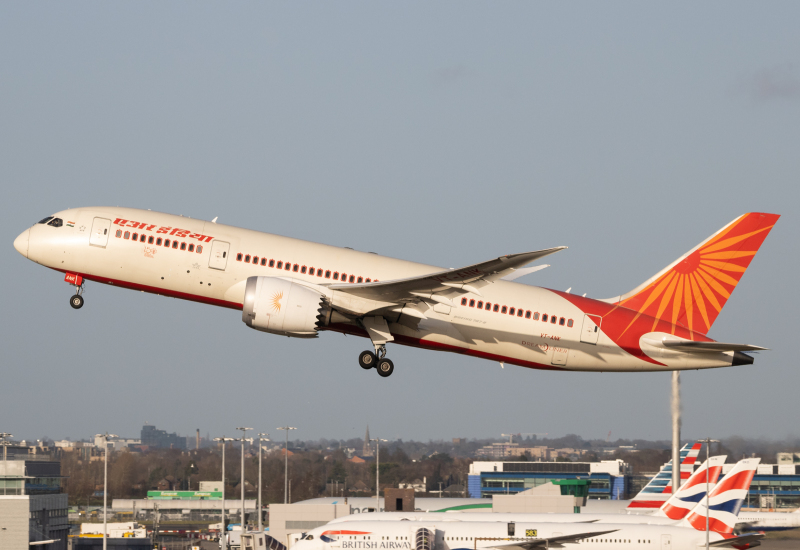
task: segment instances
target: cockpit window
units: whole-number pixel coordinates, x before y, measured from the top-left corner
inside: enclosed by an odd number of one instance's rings
[[[61,227],[63,224],[63,220],[59,218],[53,218],[49,223],[48,221],[47,225],[55,227]]]
[[[54,216],[49,216],[45,218],[38,222],[40,224],[45,224],[54,218],[52,217]]]

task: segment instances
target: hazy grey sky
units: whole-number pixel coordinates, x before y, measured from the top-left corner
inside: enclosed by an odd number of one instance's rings
[[[104,430],[135,437],[145,420],[171,431],[232,435],[241,423],[269,432],[289,422],[300,439],[362,436],[366,422],[376,437],[412,439],[493,436],[509,431],[669,439],[669,374],[552,373],[390,345],[396,373],[385,381],[355,362],[369,341],[330,333],[310,342],[268,335],[246,328],[237,312],[88,283],[83,310],[71,310],[63,276],[24,259],[11,246],[16,235],[40,218],[70,206],[121,205],[181,214],[453,268],[505,254],[567,244],[571,248],[547,259],[553,266],[520,281],[604,298],[628,291],[743,212],[764,211],[783,214],[712,329],[714,339],[768,346],[752,366],[684,373],[684,436],[796,436],[799,375],[797,351],[800,136],[800,6],[797,2],[612,3],[464,2],[110,2],[78,3],[3,2],[0,6],[0,178],[5,214],[1,217],[3,302],[0,429],[22,437],[85,437]]]

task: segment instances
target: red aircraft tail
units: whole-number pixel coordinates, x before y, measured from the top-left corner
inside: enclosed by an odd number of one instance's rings
[[[748,213],[738,218],[641,285],[627,294],[605,301],[636,311],[636,318],[644,314],[655,319],[652,330],[656,328],[659,320],[686,327],[691,331],[706,334],[711,327],[761,245],[780,216],[766,213]]]

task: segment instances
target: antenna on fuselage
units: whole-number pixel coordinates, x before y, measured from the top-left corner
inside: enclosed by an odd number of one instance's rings
[[[212,221],[211,219],[211,223],[216,223],[216,222],[218,218],[219,217],[215,217]]]

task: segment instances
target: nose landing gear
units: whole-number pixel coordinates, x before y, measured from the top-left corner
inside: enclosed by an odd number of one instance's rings
[[[70,303],[71,307],[75,309],[79,309],[83,306],[84,302],[84,301],[83,297],[79,294],[74,294],[70,299]]]
[[[84,300],[82,296],[84,289],[84,282],[82,276],[70,273],[67,273],[64,280],[76,288],[76,294],[70,298],[70,304],[73,309],[79,309],[84,305]]]

